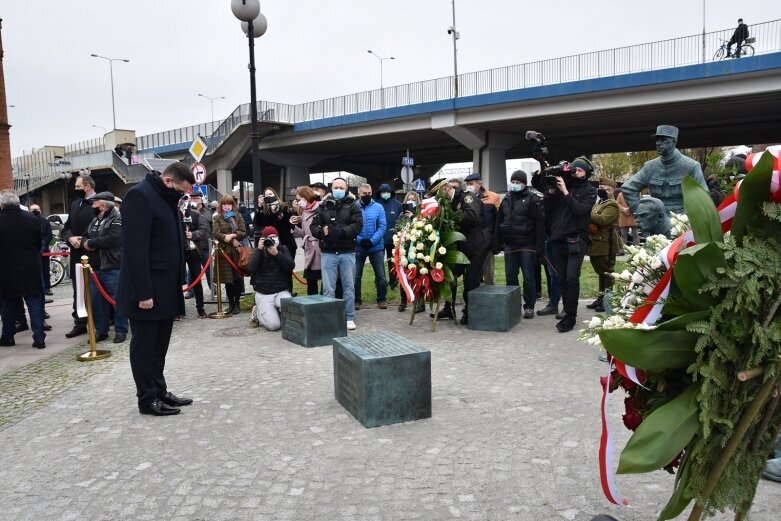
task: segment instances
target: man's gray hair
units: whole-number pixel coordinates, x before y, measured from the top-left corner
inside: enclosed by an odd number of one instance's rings
[[[364,190],[367,189],[370,191],[372,191],[372,189],[371,185],[367,183],[364,183],[360,185],[358,189],[360,190]]]
[[[115,203],[112,201],[100,201],[100,203],[105,204],[107,208],[106,213],[110,213],[114,208],[115,207]]]
[[[20,207],[20,201],[18,196],[13,190],[8,189],[0,191],[0,207],[4,208],[9,207]]]
[[[458,183],[460,188],[463,190],[464,188],[465,183],[463,179],[459,178],[451,178],[447,180],[447,182],[448,184],[452,182],[454,182]]]

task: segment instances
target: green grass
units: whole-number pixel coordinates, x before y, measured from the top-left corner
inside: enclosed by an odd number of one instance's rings
[[[586,261],[582,265],[580,298],[595,298],[598,294],[598,279],[590,263]],[[367,304],[375,303],[377,299],[374,273],[367,259],[363,272],[362,283],[362,296],[361,301]],[[504,256],[495,256],[495,285],[502,285],[506,283],[504,268]],[[392,290],[388,287],[387,300],[390,304],[399,303],[400,299],[399,289]],[[307,291],[306,287],[294,279],[294,288],[296,293],[301,296],[306,295]],[[543,273],[543,301],[547,301],[547,285]],[[615,271],[620,273],[626,266],[624,262],[617,261]],[[462,291],[462,279],[459,278],[458,298],[461,299]],[[518,280],[522,280],[520,274]]]

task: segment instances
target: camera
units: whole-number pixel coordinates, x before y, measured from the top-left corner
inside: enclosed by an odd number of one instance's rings
[[[547,160],[549,156],[549,153],[545,136],[538,132],[531,130],[525,133],[525,140],[528,141],[534,145],[534,147],[531,154],[533,158],[540,162],[543,167],[547,164]]]
[[[570,163],[563,161],[557,165],[549,167],[544,170],[544,178],[547,188],[555,188],[557,185],[556,177],[561,177],[565,178],[565,181],[575,172]]]
[[[337,205],[336,201],[333,199],[327,199],[321,203],[324,209],[329,210],[335,210]]]
[[[273,246],[275,246],[276,242],[272,239],[270,238],[266,238],[263,240],[263,244],[264,248],[269,248]]]

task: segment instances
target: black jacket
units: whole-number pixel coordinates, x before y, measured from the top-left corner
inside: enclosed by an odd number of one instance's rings
[[[91,222],[95,217],[92,207],[92,203],[90,199],[85,199],[81,198],[71,203],[68,219],[61,232],[62,239],[67,242],[69,238],[83,236]],[[90,265],[96,268],[100,266],[100,257],[97,251],[89,252],[80,248],[78,249],[74,248],[68,243],[70,250],[70,268],[72,278],[75,271],[76,265],[80,264],[80,258],[86,254],[89,258]]]
[[[310,229],[312,235],[320,241],[321,253],[354,252],[356,245],[355,239],[363,228],[363,217],[360,208],[355,204],[355,200],[352,194],[348,194],[340,201],[336,201],[330,193],[322,201],[313,217]],[[324,225],[329,227],[329,235],[325,236],[323,232]],[[338,236],[332,232],[339,229]]]
[[[275,294],[289,289],[289,285],[290,275],[295,266],[295,262],[288,248],[281,243],[277,248],[278,252],[276,256],[272,256],[264,249],[255,249],[246,269],[253,275],[253,288],[259,293],[267,295],[271,294]]]
[[[42,233],[42,252],[46,252],[50,251],[50,244],[53,237],[53,233],[52,229],[51,224],[46,218],[38,216],[38,218],[40,221]]]
[[[497,219],[495,233],[495,244],[496,248],[529,246],[535,248],[540,255],[544,250],[545,227],[542,200],[539,196],[534,193],[526,186],[521,192],[509,192],[501,203]]]
[[[208,242],[210,239],[210,234],[207,229],[204,217],[196,209],[186,208],[182,221],[184,231],[188,230],[192,232],[192,239],[189,240],[183,235],[184,250],[188,250],[190,240],[195,244],[196,248],[200,251],[208,248]],[[190,222],[185,222],[185,219],[190,219]]]
[[[42,289],[42,283],[40,255],[42,239],[41,225],[38,218],[31,213],[22,210],[18,207],[7,207],[0,212],[0,242],[3,246],[0,256],[0,298],[8,298],[39,295]]]
[[[84,235],[86,241],[86,245],[98,251],[100,258],[100,270],[119,269],[122,256],[122,219],[120,213],[116,208],[114,208],[102,219],[98,218],[94,218]],[[85,244],[84,240],[81,244]]]
[[[486,253],[491,246],[491,232],[485,223],[483,204],[478,196],[457,189],[451,204],[452,209],[462,215],[457,229],[466,237],[466,241],[457,243],[458,249],[466,255],[471,261]]]
[[[181,284],[184,266],[183,237],[180,215],[177,205],[181,195],[165,187],[157,173],[149,173],[144,180],[129,190],[122,203],[121,212],[123,223],[122,244],[123,250],[117,294],[117,305],[122,315],[132,320],[172,320],[178,315],[183,315],[185,311]],[[154,298],[154,304],[151,309],[143,310],[138,307],[139,301]]]
[[[549,236],[552,241],[564,241],[569,237],[579,236],[589,238],[590,213],[597,199],[597,189],[590,185],[587,179],[581,179],[573,178],[567,185],[569,194],[565,196],[557,189],[552,193],[546,193],[543,200],[545,217]]]

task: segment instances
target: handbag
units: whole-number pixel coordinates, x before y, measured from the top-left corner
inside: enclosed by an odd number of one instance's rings
[[[248,265],[252,256],[253,248],[245,246],[239,245],[235,247],[237,254],[237,260],[236,264],[240,270],[246,273],[248,270]]]

